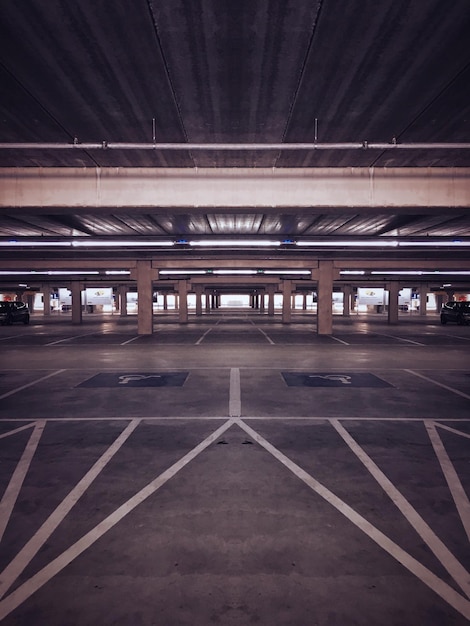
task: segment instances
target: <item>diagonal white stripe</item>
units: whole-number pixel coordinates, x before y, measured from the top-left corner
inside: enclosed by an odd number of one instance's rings
[[[466,618],[470,620],[470,602],[390,539],[343,501],[292,461],[249,426],[240,420],[236,420],[237,424],[248,434],[309,487],[334,507],[388,553]]]
[[[437,381],[418,372],[410,369],[406,369],[403,371],[410,373],[427,381],[435,385],[447,390],[451,392],[467,399],[470,399],[470,395],[464,393],[452,387],[446,385]]]
[[[136,494],[60,555],[10,594],[0,601],[0,621],[19,606],[52,578],[99,539],[140,504],[153,494],[218,438],[222,434],[233,425],[234,420],[228,420],[193,449]]]
[[[434,423],[425,422],[425,425],[435,452],[455,503],[456,507],[469,540],[470,542],[470,503],[455,469],[447,453],[435,426]]]
[[[20,460],[17,465],[2,499],[0,503],[0,542],[3,537],[4,532],[8,523],[13,509],[34,455],[38,445],[40,438],[45,427],[45,421],[41,421],[36,423],[35,427],[31,435]]]
[[[10,436],[27,429],[30,428],[34,427],[36,424],[36,422],[31,422],[25,425],[9,431],[4,433],[0,434],[0,439]]]
[[[464,432],[448,426],[449,425],[444,425],[441,421],[439,422],[434,422],[436,426],[443,429],[448,430],[448,431],[464,437],[466,438],[470,438],[470,434]]]
[[[57,375],[65,371],[66,370],[62,369],[53,372],[22,386],[5,393],[0,396],[0,400],[15,394],[23,390],[39,383],[47,379]]]
[[[364,465],[408,521],[464,592],[470,597],[470,575],[414,508],[369,456],[338,421],[334,419],[331,423],[349,447]]]
[[[71,491],[9,564],[0,575],[0,599],[4,596],[10,587],[27,566],[84,493],[133,432],[141,421],[135,418],[118,437]]]

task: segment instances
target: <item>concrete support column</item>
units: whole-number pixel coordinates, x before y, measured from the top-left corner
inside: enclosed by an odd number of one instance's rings
[[[81,294],[82,286],[80,282],[76,281],[72,281],[71,286],[72,312],[72,324],[82,324],[82,311]]]
[[[42,286],[43,301],[43,312],[44,316],[50,316],[51,312],[51,289],[50,285],[47,284]]]
[[[398,324],[398,314],[399,310],[398,303],[398,299],[400,288],[398,281],[391,281],[388,286],[388,292],[389,296],[388,301],[388,324]]]
[[[436,309],[437,313],[440,313],[444,301],[443,296],[442,294],[438,294],[435,296],[436,300]]]
[[[332,261],[319,261],[318,274],[317,301],[317,334],[322,335],[328,335],[332,334],[332,326],[333,322],[332,315],[332,304],[333,282],[334,270]]]
[[[196,316],[201,316],[202,314],[202,292],[203,288],[202,285],[196,284],[194,290],[195,288],[196,309]]]
[[[205,294],[205,304],[206,312],[210,312],[211,308],[211,297],[210,293],[206,291]]]
[[[153,289],[152,280],[153,274],[151,261],[145,260],[138,260],[136,269],[138,300],[138,335],[149,335],[153,333]]]
[[[287,324],[291,322],[292,300],[291,294],[292,288],[292,280],[283,280],[282,287],[283,285],[283,295],[282,318],[282,323]]]
[[[188,285],[186,280],[178,280],[178,288],[179,310],[179,323],[184,324],[188,323],[188,308],[187,297]]]
[[[343,292],[343,316],[346,317],[350,317],[351,311],[351,302],[352,290],[351,285],[344,285],[342,290]]]
[[[274,316],[274,301],[275,287],[273,284],[269,284],[268,287],[268,316]]]
[[[117,300],[119,304],[119,312],[121,317],[126,317],[128,313],[127,310],[127,296],[128,290],[127,286],[123,285],[119,285],[117,292]]]
[[[263,314],[265,310],[265,295],[264,291],[260,293],[259,299],[260,297],[260,310]]]
[[[303,295],[302,306],[302,308],[304,311],[307,310],[307,295],[305,292]]]
[[[26,302],[31,313],[34,313],[34,304],[35,296],[32,294],[27,294],[26,298]]]
[[[428,286],[427,284],[425,285],[420,285],[419,288],[419,312],[420,316],[426,316],[427,312],[427,300]]]

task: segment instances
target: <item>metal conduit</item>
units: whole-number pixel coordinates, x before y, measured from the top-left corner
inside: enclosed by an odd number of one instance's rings
[[[164,151],[181,150],[247,151],[260,150],[287,150],[291,151],[306,150],[428,150],[470,150],[470,143],[370,143],[366,141],[354,143],[214,143],[116,143],[103,141],[98,143],[0,143],[0,150],[31,150],[35,149],[48,150],[156,150]]]

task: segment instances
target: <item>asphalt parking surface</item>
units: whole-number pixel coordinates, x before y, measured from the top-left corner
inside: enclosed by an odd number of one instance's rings
[[[401,317],[398,325],[388,326],[383,318],[334,319],[333,336],[318,337],[311,319],[299,317],[288,327],[261,315],[209,315],[181,327],[173,317],[156,318],[153,336],[137,336],[135,319],[93,317],[74,327],[68,319],[33,318],[31,326],[0,327],[0,482],[3,495],[0,507],[0,623],[5,626],[259,624],[263,625],[348,626],[461,625],[470,623],[470,359],[470,327],[440,326],[437,319]]]

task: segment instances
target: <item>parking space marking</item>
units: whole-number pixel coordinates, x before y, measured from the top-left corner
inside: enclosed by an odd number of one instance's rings
[[[416,510],[365,451],[355,440],[338,420],[334,419],[330,422],[343,440],[366,468],[395,505],[412,526],[466,595],[470,598],[470,577],[467,571],[439,538]]]
[[[84,337],[103,334],[103,333],[98,332],[94,332],[92,333],[86,333],[69,337],[68,337],[58,340],[45,344],[46,347],[49,346],[55,345]]]
[[[336,509],[385,551],[394,558],[419,579],[455,609],[468,619],[470,619],[470,602],[453,588],[423,565],[342,500],[266,440],[242,420],[236,420],[237,424],[250,436],[298,478]]]
[[[397,340],[400,341],[406,342],[415,345],[420,346],[424,346],[427,344],[425,344],[411,340],[404,338],[388,334],[382,333],[375,333],[375,334],[386,337],[392,338]]]
[[[37,422],[20,459],[13,473],[0,503],[0,542],[2,538],[25,478],[26,474],[28,470],[42,434],[45,427],[45,421],[43,420]]]
[[[344,345],[351,345],[351,344],[339,338],[332,335],[331,334],[330,338]]]
[[[14,610],[98,540],[139,505],[152,495],[217,439],[234,424],[234,420],[228,419],[227,421],[181,458],[103,520],[96,526],[34,575],[18,587],[10,594],[0,601],[0,621]]]
[[[1,575],[0,586],[0,599],[4,596],[10,587],[20,575],[63,520],[93,482],[138,426],[141,420],[133,419],[125,429],[101,456],[68,494],[47,519],[4,570]]]
[[[25,333],[18,335],[13,335],[6,337],[0,338],[0,341],[5,341],[18,338],[29,336]]]
[[[434,384],[435,385],[445,389],[460,396],[470,400],[470,395],[464,393],[456,389],[439,382],[420,373],[410,369],[404,369],[403,371],[410,373],[425,380]]]
[[[208,333],[211,332],[212,328],[211,326],[210,328],[206,330],[202,336],[195,342],[195,345],[200,345]]]
[[[138,336],[132,337],[132,338],[121,343],[120,345],[123,346],[133,342],[140,338],[140,335],[136,335]],[[157,330],[156,332],[158,332]]]
[[[241,413],[241,396],[240,373],[240,368],[231,368],[230,373],[230,379],[229,402],[229,417],[240,417]]]
[[[22,386],[5,393],[0,396],[0,400],[15,394],[23,390],[39,383],[47,379],[57,375],[66,371],[65,369],[60,369],[42,377]]]
[[[438,433],[434,422],[425,422],[425,426],[447,483],[468,538],[470,542],[470,503],[465,491],[460,480],[453,464],[450,459]]]
[[[259,327],[251,320],[250,321],[255,327],[267,340],[271,345],[275,345],[275,342],[270,338],[266,332]]]

